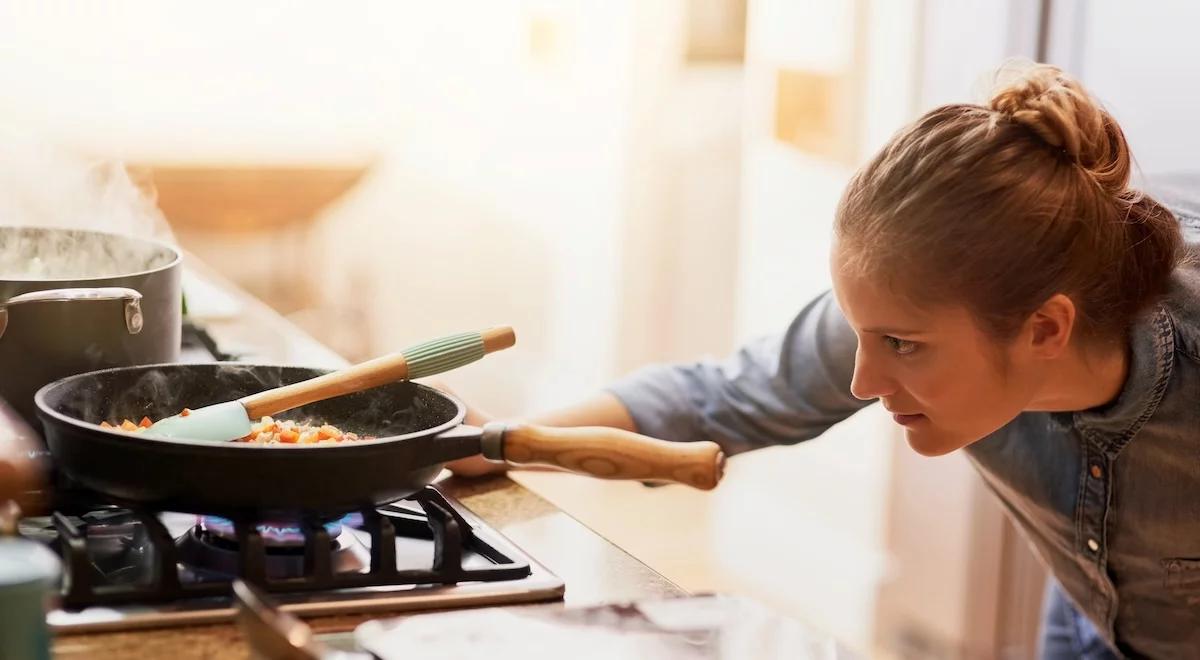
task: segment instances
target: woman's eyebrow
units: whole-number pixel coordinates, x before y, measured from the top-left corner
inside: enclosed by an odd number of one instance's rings
[[[926,332],[918,330],[884,327],[868,327],[861,330],[865,332],[877,334],[894,335],[919,335],[928,334]]]

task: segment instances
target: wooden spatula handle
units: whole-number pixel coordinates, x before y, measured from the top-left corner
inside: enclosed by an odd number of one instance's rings
[[[511,327],[507,326],[501,326],[480,332],[485,354],[512,347],[516,340],[515,333]]]
[[[669,442],[619,429],[603,427],[582,427],[564,428],[517,424],[510,424],[504,428],[501,451],[503,459],[511,463],[550,465],[600,478],[675,482],[704,490],[713,489],[723,476],[725,457],[719,446],[710,441],[687,442]]]
[[[511,327],[504,326],[479,332],[462,333],[428,341],[408,348],[403,351],[381,357],[299,383],[258,393],[240,399],[250,419],[254,420],[266,415],[272,415],[313,402],[364,390],[399,380],[421,378],[451,370],[482,358],[485,354],[511,347],[515,342],[515,334]]]

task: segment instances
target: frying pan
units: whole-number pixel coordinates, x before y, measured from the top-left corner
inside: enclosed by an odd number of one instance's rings
[[[115,368],[70,376],[41,388],[34,397],[55,467],[72,480],[112,498],[168,510],[246,517],[292,513],[331,514],[383,504],[408,496],[433,481],[447,461],[478,454],[515,463],[544,463],[605,478],[674,481],[705,489],[713,488],[721,477],[725,458],[716,444],[709,442],[674,443],[609,428],[554,428],[491,423],[483,428],[464,425],[465,407],[459,400],[432,388],[406,380],[301,407],[282,415],[288,419],[328,424],[375,439],[326,445],[261,445],[168,439],[101,428],[100,421],[155,419],[179,412],[183,405],[202,406],[315,377],[327,371],[300,367],[214,363],[210,364],[169,364]]]

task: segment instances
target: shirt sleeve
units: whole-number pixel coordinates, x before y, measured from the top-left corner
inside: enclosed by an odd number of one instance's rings
[[[830,291],[809,302],[782,335],[765,337],[747,344],[724,361],[708,360],[685,364],[647,366],[614,383],[608,388],[628,409],[640,433],[673,441],[713,440],[730,455],[766,446],[795,443],[815,437],[871,402],[856,399],[850,391],[857,340]]]

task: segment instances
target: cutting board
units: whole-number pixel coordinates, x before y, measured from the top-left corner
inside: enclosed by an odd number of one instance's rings
[[[368,621],[355,630],[356,644],[383,660],[453,660],[486,657],[490,660],[526,660],[546,658],[584,660],[622,658],[652,658],[664,660],[840,660],[857,657],[833,640],[752,600],[739,597],[709,595],[578,608],[546,607],[489,608],[412,616],[401,619]]]

